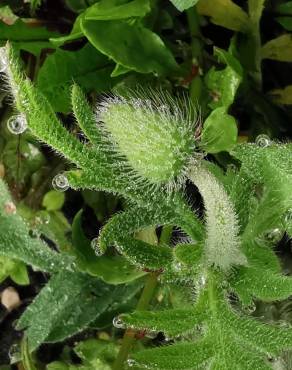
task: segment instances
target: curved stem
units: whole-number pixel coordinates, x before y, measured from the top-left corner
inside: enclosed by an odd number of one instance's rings
[[[123,338],[122,345],[119,352],[113,367],[113,370],[121,370],[124,368],[124,364],[127,359],[129,353],[135,341],[136,331],[131,329],[127,329],[124,334]],[[148,275],[144,288],[137,305],[136,310],[146,310],[150,303],[156,288],[158,281],[157,279],[160,273],[161,272],[153,272]],[[169,243],[172,231],[172,227],[168,226],[164,226],[161,235],[160,239],[159,244],[165,244]]]

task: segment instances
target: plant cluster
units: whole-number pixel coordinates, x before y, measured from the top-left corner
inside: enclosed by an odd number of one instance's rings
[[[35,150],[38,161],[31,161],[29,170],[18,163],[16,172],[8,171],[6,178],[14,196],[13,200],[3,179],[0,183],[0,252],[3,269],[2,279],[10,276],[16,283],[28,284],[27,264],[52,276],[17,322],[17,330],[24,330],[20,353],[12,355],[13,362],[21,361],[25,369],[35,369],[39,361],[34,356],[41,344],[61,342],[82,331],[107,329],[113,317],[113,325],[117,330],[126,329],[121,345],[114,339],[88,339],[79,343],[73,350],[83,364],[72,364],[63,352],[63,360],[51,362],[47,369],[119,370],[123,368],[165,370],[201,369],[234,370],[289,368],[282,353],[292,348],[292,329],[288,323],[268,323],[255,316],[258,302],[275,302],[289,299],[292,291],[292,278],[284,273],[274,247],[285,235],[292,236],[292,144],[274,140],[262,133],[249,142],[244,138],[238,139],[238,125],[231,109],[237,94],[246,95],[246,106],[251,106],[251,99],[255,99],[257,108],[252,117],[261,116],[252,131],[256,134],[264,121],[271,133],[271,119],[281,116],[277,107],[269,105],[261,93],[263,86],[262,59],[289,61],[292,57],[286,49],[291,43],[290,35],[285,34],[261,46],[260,23],[265,1],[249,0],[247,12],[230,0],[172,1],[171,9],[186,10],[191,32],[191,45],[183,62],[178,63],[179,50],[166,45],[152,29],[158,15],[164,14],[163,22],[180,21],[147,0],[119,1],[102,1],[86,6],[81,2],[67,2],[79,13],[69,36],[51,35],[45,46],[33,41],[9,42],[0,51],[1,68],[15,111],[7,121],[8,132],[25,138],[23,150]],[[85,232],[82,208],[74,216],[71,242],[64,235],[71,227],[60,210],[64,203],[64,192],[70,189],[82,191],[88,203],[97,201],[96,218],[103,224],[98,236],[90,240]],[[214,56],[224,68],[220,70],[213,65],[204,76],[202,71],[206,57],[203,52],[200,24],[204,19],[209,16],[212,23],[235,31],[228,50],[214,47]],[[39,193],[27,193],[25,202],[19,201],[29,180],[45,163],[39,142],[49,146],[60,158],[52,182],[53,189],[45,193],[39,186],[42,208],[29,204]],[[85,37],[87,41],[81,49],[73,52],[59,48],[45,60],[36,77],[25,71],[20,50],[29,51],[39,59],[43,47],[56,47]],[[161,332],[167,345],[152,347],[149,340],[134,346],[139,338],[157,337]],[[101,205],[116,210],[116,199],[123,199],[120,211],[104,218],[99,212]],[[108,91],[114,85],[113,91],[99,97],[96,106],[92,107],[85,93]],[[69,129],[60,118],[72,110],[76,127]],[[159,305],[147,310],[158,285],[160,290]],[[273,93],[282,104],[289,94],[288,88]],[[292,10],[289,2],[276,8],[279,15]],[[186,194],[190,187],[197,198],[197,210]],[[279,16],[277,22],[289,29],[289,16]],[[23,183],[20,188],[11,186],[19,176],[20,169]],[[45,243],[44,236],[58,246],[57,252]],[[102,72],[93,74],[88,66],[94,64]],[[111,194],[101,201],[95,191]],[[177,88],[175,94],[172,87],[179,84],[190,89]],[[192,74],[186,77],[185,73],[191,66]],[[147,73],[155,76],[147,81]],[[32,9],[39,4],[31,2]]]

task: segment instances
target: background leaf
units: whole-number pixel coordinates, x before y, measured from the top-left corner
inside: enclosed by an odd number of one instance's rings
[[[48,57],[40,70],[38,75],[37,86],[45,95],[56,111],[61,112],[68,112],[71,107],[70,100],[71,90],[71,86],[74,81],[80,85],[87,92],[94,91],[99,92],[108,90],[114,85],[115,80],[110,77],[113,67],[108,58],[100,53],[93,47],[89,43],[79,50],[72,52],[59,49],[53,54]]]
[[[148,73],[152,72],[161,75],[172,73],[178,69],[175,59],[158,35],[138,23],[132,24],[125,21],[93,21],[83,20],[81,26],[83,33],[94,46],[102,53],[106,55],[117,63],[122,65],[127,68],[143,73]]]
[[[90,322],[94,320],[117,302],[117,297],[119,304],[122,296],[124,302],[131,298],[140,288],[140,284],[124,286],[122,285],[113,289],[102,281],[81,273],[60,272],[59,274],[53,276],[34,301],[21,317],[17,324],[17,329],[26,329],[26,334],[31,351],[44,342],[54,342],[61,341],[70,336],[86,328]]]

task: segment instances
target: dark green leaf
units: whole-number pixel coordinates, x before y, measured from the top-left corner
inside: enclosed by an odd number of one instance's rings
[[[118,1],[114,5],[107,0],[103,0],[95,4],[86,10],[85,15],[85,19],[92,20],[107,20],[124,19],[132,17],[144,17],[150,10],[150,5],[149,0],[134,0],[127,3],[120,5]]]
[[[237,139],[237,125],[235,119],[230,115],[226,113],[226,107],[220,107],[213,110],[206,120],[204,124],[202,133],[201,138],[201,145],[206,152],[211,153],[217,153],[223,151],[229,151],[235,146]]]
[[[73,252],[76,257],[77,264],[80,270],[88,273],[93,276],[99,277],[106,282],[114,285],[129,282],[145,275],[144,271],[139,271],[131,264],[126,261],[124,257],[118,256],[97,256],[95,253],[90,241],[86,237],[84,234],[81,223],[82,217],[82,211],[79,211],[75,217],[72,226]]]
[[[182,12],[183,11],[196,5],[199,0],[170,0],[177,9]]]
[[[72,260],[67,256],[54,252],[38,238],[34,238],[30,235],[29,230],[25,222],[16,212],[16,207],[12,201],[4,184],[3,181],[0,181],[0,223],[1,227],[0,240],[0,254],[10,258],[20,260],[31,265],[36,269],[40,269],[43,271],[53,272],[68,268],[72,268],[71,263]]]
[[[90,322],[94,320],[101,314],[116,303],[116,299],[124,295],[123,300],[125,302],[135,294],[141,285],[133,285],[115,287],[114,289],[101,281],[84,274],[79,273],[61,272],[51,278],[49,282],[21,317],[17,325],[17,329],[26,329],[26,334],[29,342],[30,350],[37,348],[42,342],[54,342],[61,341],[70,336],[86,328]]]
[[[178,67],[173,56],[158,35],[138,23],[132,24],[125,21],[93,21],[83,20],[81,24],[83,32],[88,39],[98,50],[112,59],[117,63],[122,65],[127,68],[143,73],[148,73],[152,72],[161,75],[174,72]]]
[[[58,50],[47,58],[44,64],[39,71],[37,85],[39,89],[43,92],[53,106],[56,111],[64,112],[68,112],[71,106],[70,102],[71,86],[74,81],[80,85],[84,90],[88,92],[93,90],[99,92],[109,90],[115,81],[110,78],[113,67],[108,59],[89,44],[88,44],[80,50],[73,52],[62,50]]]

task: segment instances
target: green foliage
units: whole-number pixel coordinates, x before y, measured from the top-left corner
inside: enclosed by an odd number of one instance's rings
[[[107,342],[103,340],[90,339],[79,343],[75,346],[74,351],[78,357],[82,360],[82,365],[75,365],[62,362],[55,362],[51,363],[47,366],[47,370],[76,370],[80,369],[85,370],[110,370],[111,368],[109,364],[113,362],[115,354],[117,353],[117,347],[113,343]]]
[[[13,260],[4,256],[0,256],[0,267],[1,265],[0,282],[1,282],[10,276],[13,281],[20,285],[25,285],[29,284],[29,279],[27,271],[26,266],[22,261]]]
[[[63,255],[62,256],[52,250],[43,242],[37,237],[33,237],[29,231],[29,229],[23,219],[18,215],[16,206],[12,200],[2,179],[0,182],[0,210],[1,228],[2,232],[0,234],[0,251],[1,255],[30,264],[36,269],[39,269],[43,271],[53,272],[61,270],[72,269],[72,260],[69,256]]]
[[[21,317],[17,324],[18,329],[26,329],[26,334],[31,351],[44,342],[55,342],[60,341],[81,331],[116,302],[126,302],[139,290],[141,285],[139,283],[126,286],[121,285],[113,289],[99,280],[84,274],[76,272],[60,272],[52,277],[49,282]]]
[[[98,53],[90,44],[86,44],[83,48],[76,52],[72,52],[59,49],[53,54],[48,57],[39,72],[37,82],[39,89],[48,99],[55,111],[67,113],[71,110],[70,98],[72,81],[82,85],[86,92],[95,91],[100,92],[108,90],[113,86],[115,81],[109,77],[113,69],[112,63],[103,55]]]
[[[50,274],[48,282],[20,318],[17,328],[26,331],[22,346],[22,361],[25,368],[34,368],[33,352],[43,343],[59,342],[84,331],[106,330],[107,342],[91,338],[79,343],[73,350],[80,360],[79,365],[70,359],[65,346],[59,360],[47,365],[48,370],[121,370],[130,351],[128,366],[137,369],[202,369],[225,370],[274,369],[278,363],[275,359],[291,349],[292,331],[290,326],[264,323],[257,309],[270,303],[284,305],[292,293],[291,267],[283,267],[275,249],[285,234],[291,235],[292,146],[274,141],[265,135],[257,136],[255,143],[247,143],[261,131],[277,136],[288,133],[289,111],[277,108],[269,99],[274,95],[274,102],[289,105],[290,99],[289,84],[283,91],[278,80],[268,97],[262,91],[273,81],[273,71],[269,79],[261,72],[267,70],[266,59],[287,62],[291,60],[291,34],[261,34],[261,14],[272,16],[275,9],[280,24],[289,31],[290,2],[276,6],[264,0],[249,0],[244,9],[231,0],[170,1],[161,6],[158,2],[146,0],[66,0],[65,5],[77,14],[70,34],[60,35],[37,26],[32,33],[29,23],[14,15],[14,7],[2,9],[0,15],[4,38],[12,41],[0,52],[0,66],[21,121],[29,129],[15,139],[2,127],[0,145],[2,165],[0,175],[5,177],[15,198],[15,206],[4,184],[0,182],[0,250],[2,269],[1,280],[9,276],[18,284],[29,283],[26,264]],[[47,177],[56,174],[53,183],[56,188],[81,190],[87,211],[81,209],[74,192],[65,195],[49,188]],[[45,161],[43,149],[34,138],[48,146],[65,160]],[[160,332],[172,343],[151,348],[157,343],[149,340]],[[219,43],[213,35],[223,28],[229,29]],[[127,328],[120,347],[116,346],[121,330]],[[42,239],[51,241],[58,252],[50,249]],[[145,285],[139,301],[136,295]],[[109,330],[112,321],[117,330]],[[190,33],[185,29],[188,18]]]

